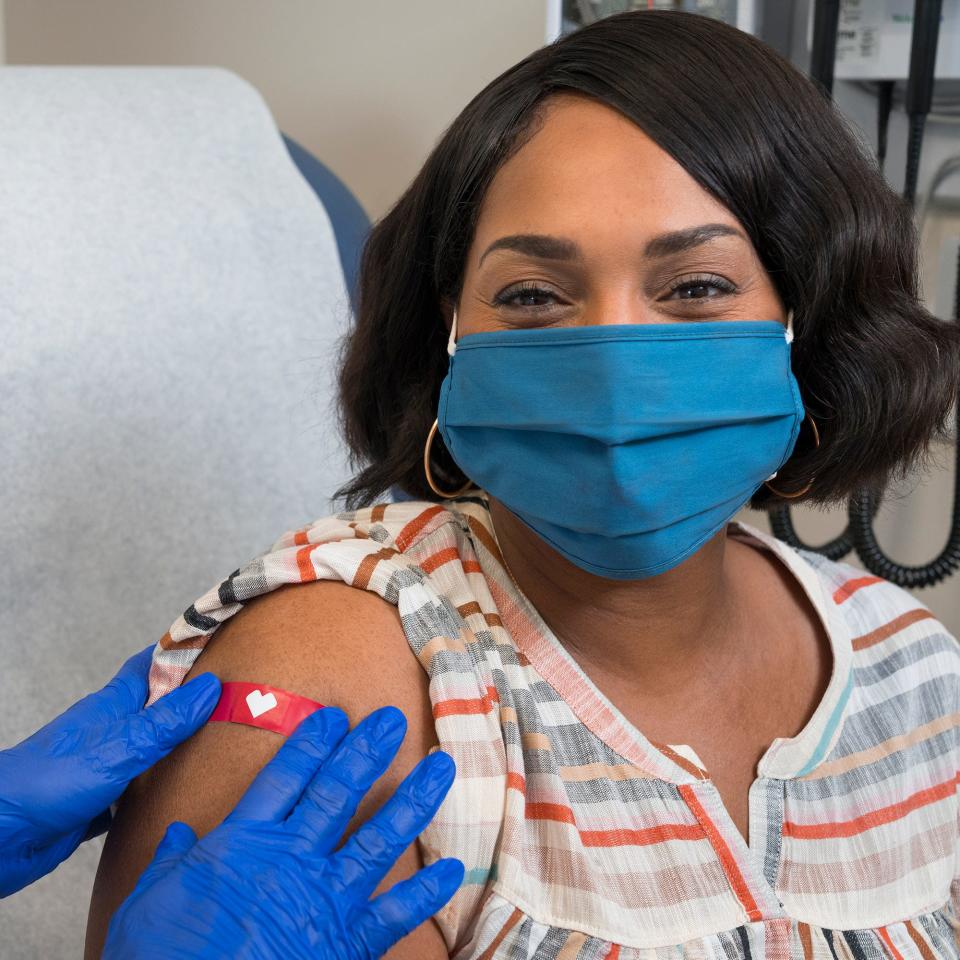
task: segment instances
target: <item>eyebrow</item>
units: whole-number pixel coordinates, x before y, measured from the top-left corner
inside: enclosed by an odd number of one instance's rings
[[[571,239],[539,234],[516,234],[502,237],[496,240],[484,251],[478,263],[478,268],[487,255],[498,249],[511,250],[539,259],[568,260],[583,259],[581,248]],[[685,251],[723,236],[732,236],[747,240],[743,232],[726,224],[710,223],[661,234],[651,239],[644,248],[644,255],[653,258],[661,258]]]

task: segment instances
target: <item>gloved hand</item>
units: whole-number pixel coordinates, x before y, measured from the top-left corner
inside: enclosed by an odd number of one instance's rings
[[[384,707],[371,714],[344,738],[349,723],[343,711],[328,706],[306,717],[254,780],[231,815],[199,841],[190,827],[178,821],[169,825],[152,862],[110,923],[102,960],[166,960],[177,957],[241,960],[349,960],[380,957],[391,945],[438,910],[462,882],[463,866],[458,859],[439,860],[370,901],[370,895],[403,851],[431,820],[455,777],[450,755],[437,751],[422,760],[380,809],[334,853],[339,839],[364,794],[389,765],[405,734],[406,720],[398,708]]]
[[[84,841],[105,831],[110,823],[110,805],[119,798],[130,780],[154,764],[204,723],[219,699],[220,681],[210,673],[199,675],[144,710],[152,646],[127,660],[113,679],[101,691],[88,695],[20,744],[0,752],[0,898],[9,895],[51,871]]]

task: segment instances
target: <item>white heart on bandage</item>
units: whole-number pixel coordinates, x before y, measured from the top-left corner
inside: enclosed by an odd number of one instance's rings
[[[276,707],[278,702],[274,694],[272,693],[263,694],[260,690],[256,689],[246,696],[246,702],[250,710],[252,717],[256,718]]]

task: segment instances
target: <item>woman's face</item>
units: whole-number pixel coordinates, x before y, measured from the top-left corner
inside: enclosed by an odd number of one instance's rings
[[[564,94],[551,98],[540,130],[499,170],[486,194],[469,254],[457,319],[459,336],[484,331],[536,327],[739,320],[785,320],[785,310],[752,245],[737,220],[637,126],[612,109],[586,97]]]

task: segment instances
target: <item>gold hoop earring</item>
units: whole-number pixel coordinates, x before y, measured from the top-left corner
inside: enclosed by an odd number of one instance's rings
[[[430,455],[433,439],[438,429],[438,419],[435,420],[429,432],[424,451],[424,469],[427,481],[432,490],[440,496],[446,499],[450,499],[458,496],[475,485],[469,479],[466,484],[454,492],[450,493],[438,489],[432,477],[430,466]]]
[[[809,491],[813,484],[813,479],[801,490],[794,493],[783,493],[777,490],[766,481],[764,483],[773,493],[785,499],[793,499],[803,495]],[[819,447],[820,443],[820,438],[818,429],[815,422],[810,414],[806,411],[804,419],[809,419],[813,432],[815,443],[815,449]]]

